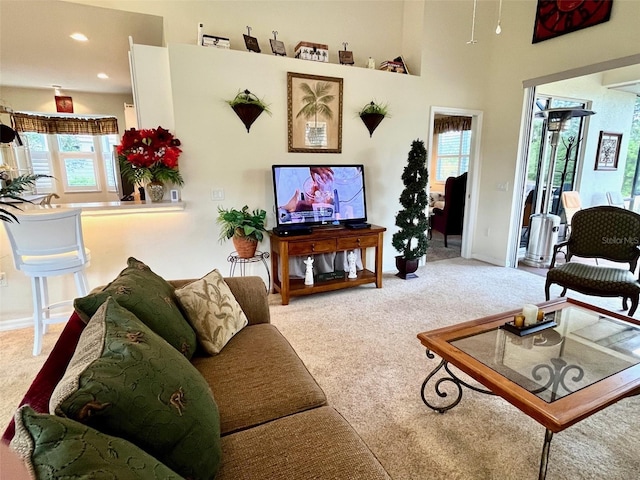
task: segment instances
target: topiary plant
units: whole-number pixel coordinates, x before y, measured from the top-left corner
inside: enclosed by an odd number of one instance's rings
[[[392,237],[392,246],[407,260],[418,259],[427,253],[428,242],[427,238],[428,220],[426,210],[428,206],[428,197],[426,191],[428,179],[428,171],[426,165],[427,154],[423,140],[414,140],[408,156],[408,162],[403,171],[402,178],[405,187],[399,199],[403,209],[399,210],[396,216],[395,225],[400,228]]]

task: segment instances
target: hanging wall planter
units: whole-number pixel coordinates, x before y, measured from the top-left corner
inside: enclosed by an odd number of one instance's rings
[[[271,114],[267,105],[255,95],[248,90],[243,91],[238,93],[234,99],[227,102],[232,108],[241,120],[249,133],[251,126],[263,111]]]
[[[369,132],[371,138],[374,131],[385,117],[389,116],[388,109],[386,105],[377,104],[373,101],[368,104],[358,113]]]

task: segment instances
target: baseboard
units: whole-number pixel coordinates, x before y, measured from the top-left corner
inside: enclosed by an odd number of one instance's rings
[[[503,267],[507,267],[506,261],[503,259],[499,259],[494,257],[478,254],[472,254],[470,258],[481,261],[498,266]]]
[[[27,318],[11,319],[0,322],[0,331],[7,331],[33,327],[33,317],[25,317]],[[72,313],[72,311],[58,313],[50,317],[55,321],[51,323],[60,322],[66,322]]]
[[[0,322],[0,331],[6,331],[20,329],[29,327],[33,326],[33,317],[27,317],[29,318],[13,319]]]

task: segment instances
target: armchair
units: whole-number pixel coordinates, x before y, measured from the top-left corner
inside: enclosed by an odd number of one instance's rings
[[[450,177],[446,180],[445,187],[445,204],[443,209],[438,208],[434,208],[431,218],[431,229],[441,232],[444,236],[444,241],[445,247],[448,247],[447,239],[448,235],[462,235],[463,223],[466,194],[467,172],[457,177]]]
[[[546,277],[545,291],[546,299],[550,300],[550,285],[557,284],[563,288],[561,296],[566,294],[567,288],[589,295],[608,297],[622,297],[622,308],[627,310],[627,300],[631,298],[631,307],[628,313],[629,317],[634,314],[638,306],[640,294],[640,283],[634,273],[640,256],[640,215],[628,210],[610,206],[597,206],[577,211],[573,216],[571,234],[568,239],[555,245],[551,265]],[[574,255],[583,258],[605,259],[613,262],[628,263],[628,269],[585,264],[570,260]],[[563,247],[567,248],[566,263],[556,266],[556,255]]]

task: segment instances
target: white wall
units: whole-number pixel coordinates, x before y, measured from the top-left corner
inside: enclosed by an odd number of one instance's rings
[[[217,246],[218,228],[214,222],[218,206],[263,208],[269,212],[268,219],[270,227],[275,225],[271,164],[324,162],[365,164],[369,222],[391,227],[402,187],[401,176],[412,140],[425,137],[427,129],[427,112],[415,106],[426,104],[419,77],[344,66],[186,45],[168,45],[176,127],[175,132],[182,142],[184,152],[180,162],[185,181],[183,197],[189,208],[190,253],[184,255],[183,263],[201,269],[202,261],[190,252],[206,250],[213,259],[211,265],[226,267],[226,257],[232,249],[231,244]],[[341,154],[287,153],[287,72],[294,72],[343,78],[343,137]],[[239,90],[247,88],[269,104],[273,116],[261,115],[248,132],[225,101],[233,98]],[[373,99],[389,104],[392,116],[384,120],[371,138],[357,114],[358,109]],[[393,270],[394,258],[390,232],[385,238],[384,269]],[[221,202],[210,201],[211,188],[224,188],[225,200]]]

